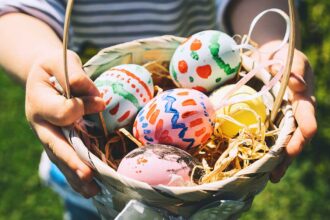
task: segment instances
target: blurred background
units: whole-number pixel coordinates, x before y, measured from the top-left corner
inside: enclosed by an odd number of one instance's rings
[[[327,219],[330,215],[330,95],[327,85],[330,85],[330,0],[306,0],[301,2],[299,10],[301,20],[302,36],[302,51],[308,55],[316,76],[315,86],[318,103],[317,111],[318,123],[318,133],[297,159],[292,164],[285,176],[279,184],[268,184],[265,190],[257,196],[250,211],[241,216],[243,220],[254,219]],[[62,219],[63,210],[61,202],[56,194],[41,184],[37,171],[42,147],[27,124],[24,114],[24,90],[0,70],[0,219],[14,220],[19,219]]]

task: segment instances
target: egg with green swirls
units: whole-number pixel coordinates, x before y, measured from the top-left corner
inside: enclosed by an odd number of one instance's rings
[[[196,89],[203,92],[210,92],[227,81],[235,77],[240,67],[241,60],[239,52],[235,47],[237,44],[232,38],[223,32],[212,30],[207,30],[195,34],[188,38],[177,48],[172,57],[170,64],[170,74],[174,82],[180,87]]]
[[[134,64],[124,64],[112,68],[109,70],[101,74],[94,82],[100,93],[106,105],[105,109],[102,113],[108,132],[112,133],[117,129],[124,127],[131,123],[140,109],[148,103],[153,97],[154,92],[153,83],[150,72],[142,66]],[[92,115],[87,118],[96,123],[98,128],[101,129],[101,124],[98,115]]]

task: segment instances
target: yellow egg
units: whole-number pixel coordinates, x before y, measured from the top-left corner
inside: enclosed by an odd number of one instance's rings
[[[257,98],[250,100],[232,104],[216,110],[217,115],[221,114],[224,115],[229,116],[241,124],[241,125],[238,124],[222,117],[218,121],[222,134],[228,137],[233,137],[238,134],[241,129],[246,126],[250,126],[258,123],[258,117],[260,117],[261,122],[265,122],[266,118],[266,107],[261,97],[257,97]],[[210,95],[210,99],[213,105],[217,105],[217,103],[221,101],[222,97],[228,93],[232,89],[234,85],[228,85],[223,87],[222,87],[215,91]],[[244,85],[231,95],[228,100],[232,100],[234,98],[244,98],[252,95],[256,93],[254,89],[248,86]]]

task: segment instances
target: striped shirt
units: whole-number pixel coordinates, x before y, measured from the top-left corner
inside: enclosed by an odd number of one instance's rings
[[[115,0],[76,0],[74,6],[71,18],[71,38],[74,48],[78,48],[84,43],[89,42],[99,48],[107,47],[116,44],[142,38],[168,34],[180,36],[187,36],[200,31],[208,29],[221,29],[221,19],[226,6],[229,0]],[[65,10],[66,4],[66,0],[0,0],[0,15],[12,12],[22,12],[38,18],[44,21],[54,29],[59,36],[62,36]]]

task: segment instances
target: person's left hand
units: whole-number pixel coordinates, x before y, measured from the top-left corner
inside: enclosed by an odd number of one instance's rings
[[[307,57],[299,50],[295,50],[289,83],[290,99],[292,105],[295,118],[298,125],[285,149],[285,158],[283,162],[277,166],[277,168],[270,174],[270,180],[274,183],[279,182],[284,175],[286,171],[293,159],[295,157],[301,152],[304,146],[315,134],[317,130],[317,123],[315,115],[315,107],[316,103],[315,98],[313,95],[313,87],[314,75]],[[286,46],[274,54],[270,57],[266,54],[261,54],[261,60],[266,60],[272,58],[281,60],[285,63],[288,51],[288,47]],[[275,41],[264,44],[260,47],[260,51],[272,51],[279,43],[279,41]],[[275,72],[279,68],[275,66],[270,69],[271,72]]]

